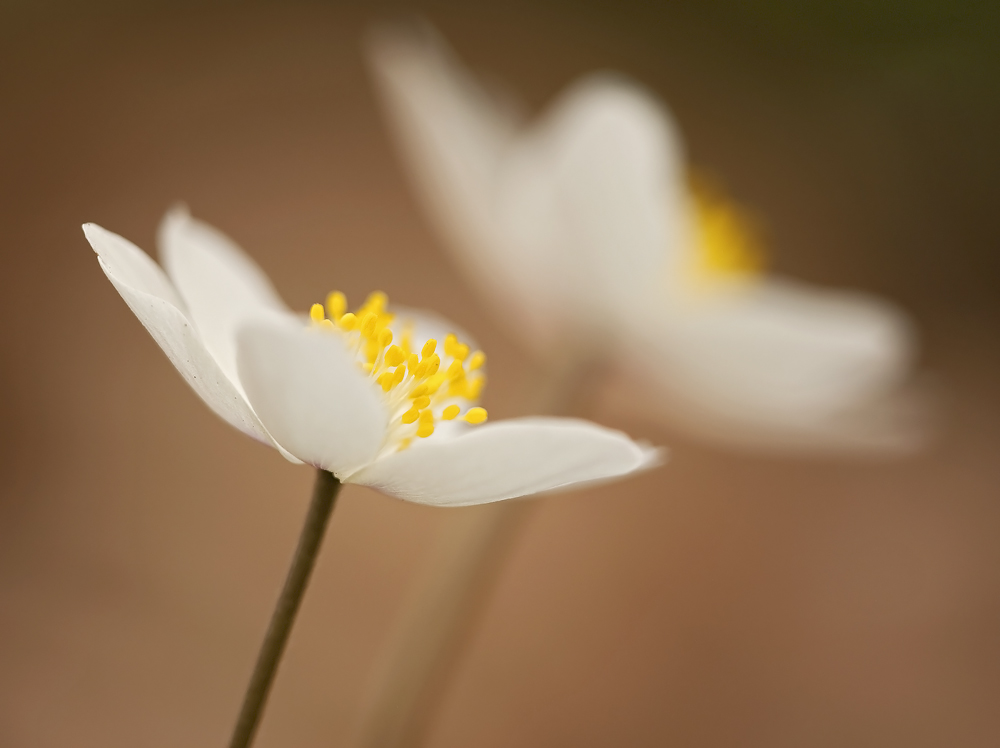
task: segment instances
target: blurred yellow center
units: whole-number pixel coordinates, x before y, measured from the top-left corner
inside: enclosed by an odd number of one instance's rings
[[[695,174],[690,178],[690,192],[693,199],[696,237],[690,267],[692,279],[696,285],[712,284],[719,281],[741,281],[753,279],[762,273],[766,265],[766,254],[759,222],[753,214],[734,202],[710,181]]]
[[[354,351],[360,367],[383,391],[392,416],[390,438],[401,449],[407,448],[414,437],[424,438],[433,435],[437,421],[460,418],[471,424],[480,424],[488,418],[485,409],[473,406],[486,382],[482,370],[486,355],[480,351],[473,352],[453,334],[447,334],[440,350],[435,339],[421,341],[419,351],[414,347],[412,322],[404,321],[395,325],[399,334],[398,343],[392,328],[396,316],[387,311],[388,299],[384,293],[376,291],[354,312],[349,312],[345,295],[335,290],[327,296],[326,304],[313,304],[309,312],[312,324],[343,336],[347,345]]]

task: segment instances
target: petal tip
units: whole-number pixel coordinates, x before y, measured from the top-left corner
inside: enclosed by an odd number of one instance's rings
[[[93,222],[88,222],[81,225],[85,237],[94,251],[100,258],[102,251],[101,245],[110,242],[122,239],[118,235]]]
[[[670,449],[660,446],[654,446],[647,442],[640,441],[636,443],[639,451],[638,456],[638,462],[635,469],[636,473],[654,469],[667,463],[670,458]]]
[[[191,212],[189,207],[186,202],[179,200],[173,203],[167,210],[164,215],[164,222],[170,221],[175,222],[185,221],[191,219]]]
[[[160,222],[157,233],[158,245],[162,249],[167,238],[176,232],[180,231],[193,220],[189,207],[182,201],[177,201],[168,208]]]

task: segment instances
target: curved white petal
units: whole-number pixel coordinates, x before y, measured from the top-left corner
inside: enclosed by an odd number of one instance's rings
[[[752,404],[759,408],[808,414],[833,411],[896,385],[908,374],[914,355],[915,342],[911,323],[899,309],[880,299],[859,293],[822,290],[791,282],[771,279],[728,299],[676,310],[661,327],[666,336],[649,338],[657,323],[645,326],[646,338],[651,350],[659,343],[669,367],[668,374],[734,405]]]
[[[546,115],[521,139],[509,159],[500,201],[507,227],[537,252],[557,258],[558,278],[550,277],[550,294],[561,296],[579,323],[598,331],[621,320],[615,319],[639,291],[665,277],[689,239],[689,208],[681,142],[669,113],[650,93],[624,78],[600,73],[577,82],[553,104]]]
[[[239,390],[224,372],[204,345],[183,311],[183,305],[165,275],[151,258],[129,241],[94,224],[84,224],[84,233],[98,256],[101,268],[126,302],[191,387],[214,412],[233,426],[265,443],[276,446]]]
[[[368,58],[401,155],[427,212],[457,262],[503,316],[523,334],[546,340],[554,334],[558,317],[544,312],[553,270],[551,256],[530,245],[512,241],[499,214],[498,181],[519,126],[510,106],[489,94],[455,59],[442,40],[425,26],[383,29],[369,38]]]
[[[611,389],[611,405],[645,419],[664,422],[677,431],[719,447],[765,453],[835,456],[892,456],[910,454],[928,445],[936,415],[934,392],[927,382],[917,382],[863,401],[854,403],[839,412],[803,415],[781,411],[765,411],[721,406],[717,401],[699,398],[697,393],[671,386],[670,382],[626,376]]]
[[[210,225],[192,218],[185,206],[178,206],[168,212],[161,223],[158,235],[159,250],[164,267],[184,301],[191,317],[207,346],[228,376],[239,385],[236,369],[236,332],[241,323],[261,314],[290,313],[263,272],[234,242]]]
[[[477,427],[454,439],[437,441],[428,440],[380,459],[347,478],[347,482],[362,484],[405,500],[440,506],[457,506],[486,503],[608,479],[651,467],[662,460],[663,452],[636,443],[625,435],[585,421],[553,418],[526,418],[493,423]]]
[[[369,60],[392,125],[414,177],[430,201],[429,207],[447,228],[456,233],[466,251],[476,251],[475,246],[464,242],[481,239],[483,228],[489,225],[490,201],[497,164],[515,131],[516,121],[510,109],[487,92],[455,62],[443,41],[427,26],[400,26],[381,29],[369,37],[367,47]]]
[[[912,412],[912,405],[899,405],[898,393],[910,377],[915,341],[910,321],[899,309],[884,301],[858,293],[827,291],[773,278],[722,299],[706,299],[704,303],[675,307],[646,319],[629,342],[628,364],[646,383],[645,393],[650,405],[680,424],[707,434],[725,434],[725,441],[785,445],[800,440],[804,446],[914,443],[914,418],[897,414]]]
[[[301,460],[330,471],[339,477],[348,474],[371,461],[381,448],[386,429],[388,416],[376,386],[358,367],[338,333],[312,329],[288,319],[252,321],[237,332],[237,362],[240,378],[250,403],[268,430],[284,447]]]

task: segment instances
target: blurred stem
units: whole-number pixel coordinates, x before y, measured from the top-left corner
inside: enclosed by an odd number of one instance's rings
[[[230,748],[246,748],[251,745],[262,714],[265,703],[318,554],[326,528],[342,483],[328,471],[318,469],[311,502],[292,562],[274,611],[257,660],[230,743]]]
[[[448,522],[440,532],[432,558],[414,586],[360,722],[358,748],[417,748],[422,745],[444,698],[462,654],[474,634],[502,570],[524,527],[538,506],[539,500],[522,499],[449,511]],[[602,371],[588,357],[568,355],[561,357],[568,364],[548,373],[539,392],[536,411],[562,415],[581,411]]]

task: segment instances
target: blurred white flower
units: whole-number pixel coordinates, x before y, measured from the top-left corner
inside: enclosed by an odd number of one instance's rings
[[[386,295],[376,292],[355,313],[347,312],[344,295],[332,292],[325,306],[316,303],[307,317],[290,313],[260,269],[233,242],[208,225],[192,219],[184,208],[169,212],[160,228],[159,242],[166,273],[134,244],[92,223],[83,227],[104,272],[186,381],[215,413],[238,429],[279,450],[286,458],[330,471],[343,482],[366,485],[402,499],[436,505],[476,504],[522,496],[584,482],[624,475],[659,462],[661,452],[636,443],[623,434],[579,419],[526,418],[475,426],[487,419],[485,410],[477,406],[485,357],[457,339],[450,324],[437,317],[409,310],[397,316],[388,312]]]
[[[825,290],[763,274],[763,254],[753,218],[708,182],[692,180],[674,122],[662,104],[634,83],[606,74],[588,77],[572,86],[535,122],[523,124],[509,101],[478,84],[429,28],[384,29],[370,38],[369,58],[404,158],[432,219],[455,257],[513,333],[543,358],[599,357],[612,366],[622,386],[614,389],[620,399],[700,436],[733,445],[800,450],[905,450],[921,442],[921,399],[909,389],[915,337],[908,318],[892,304],[860,293]]]

